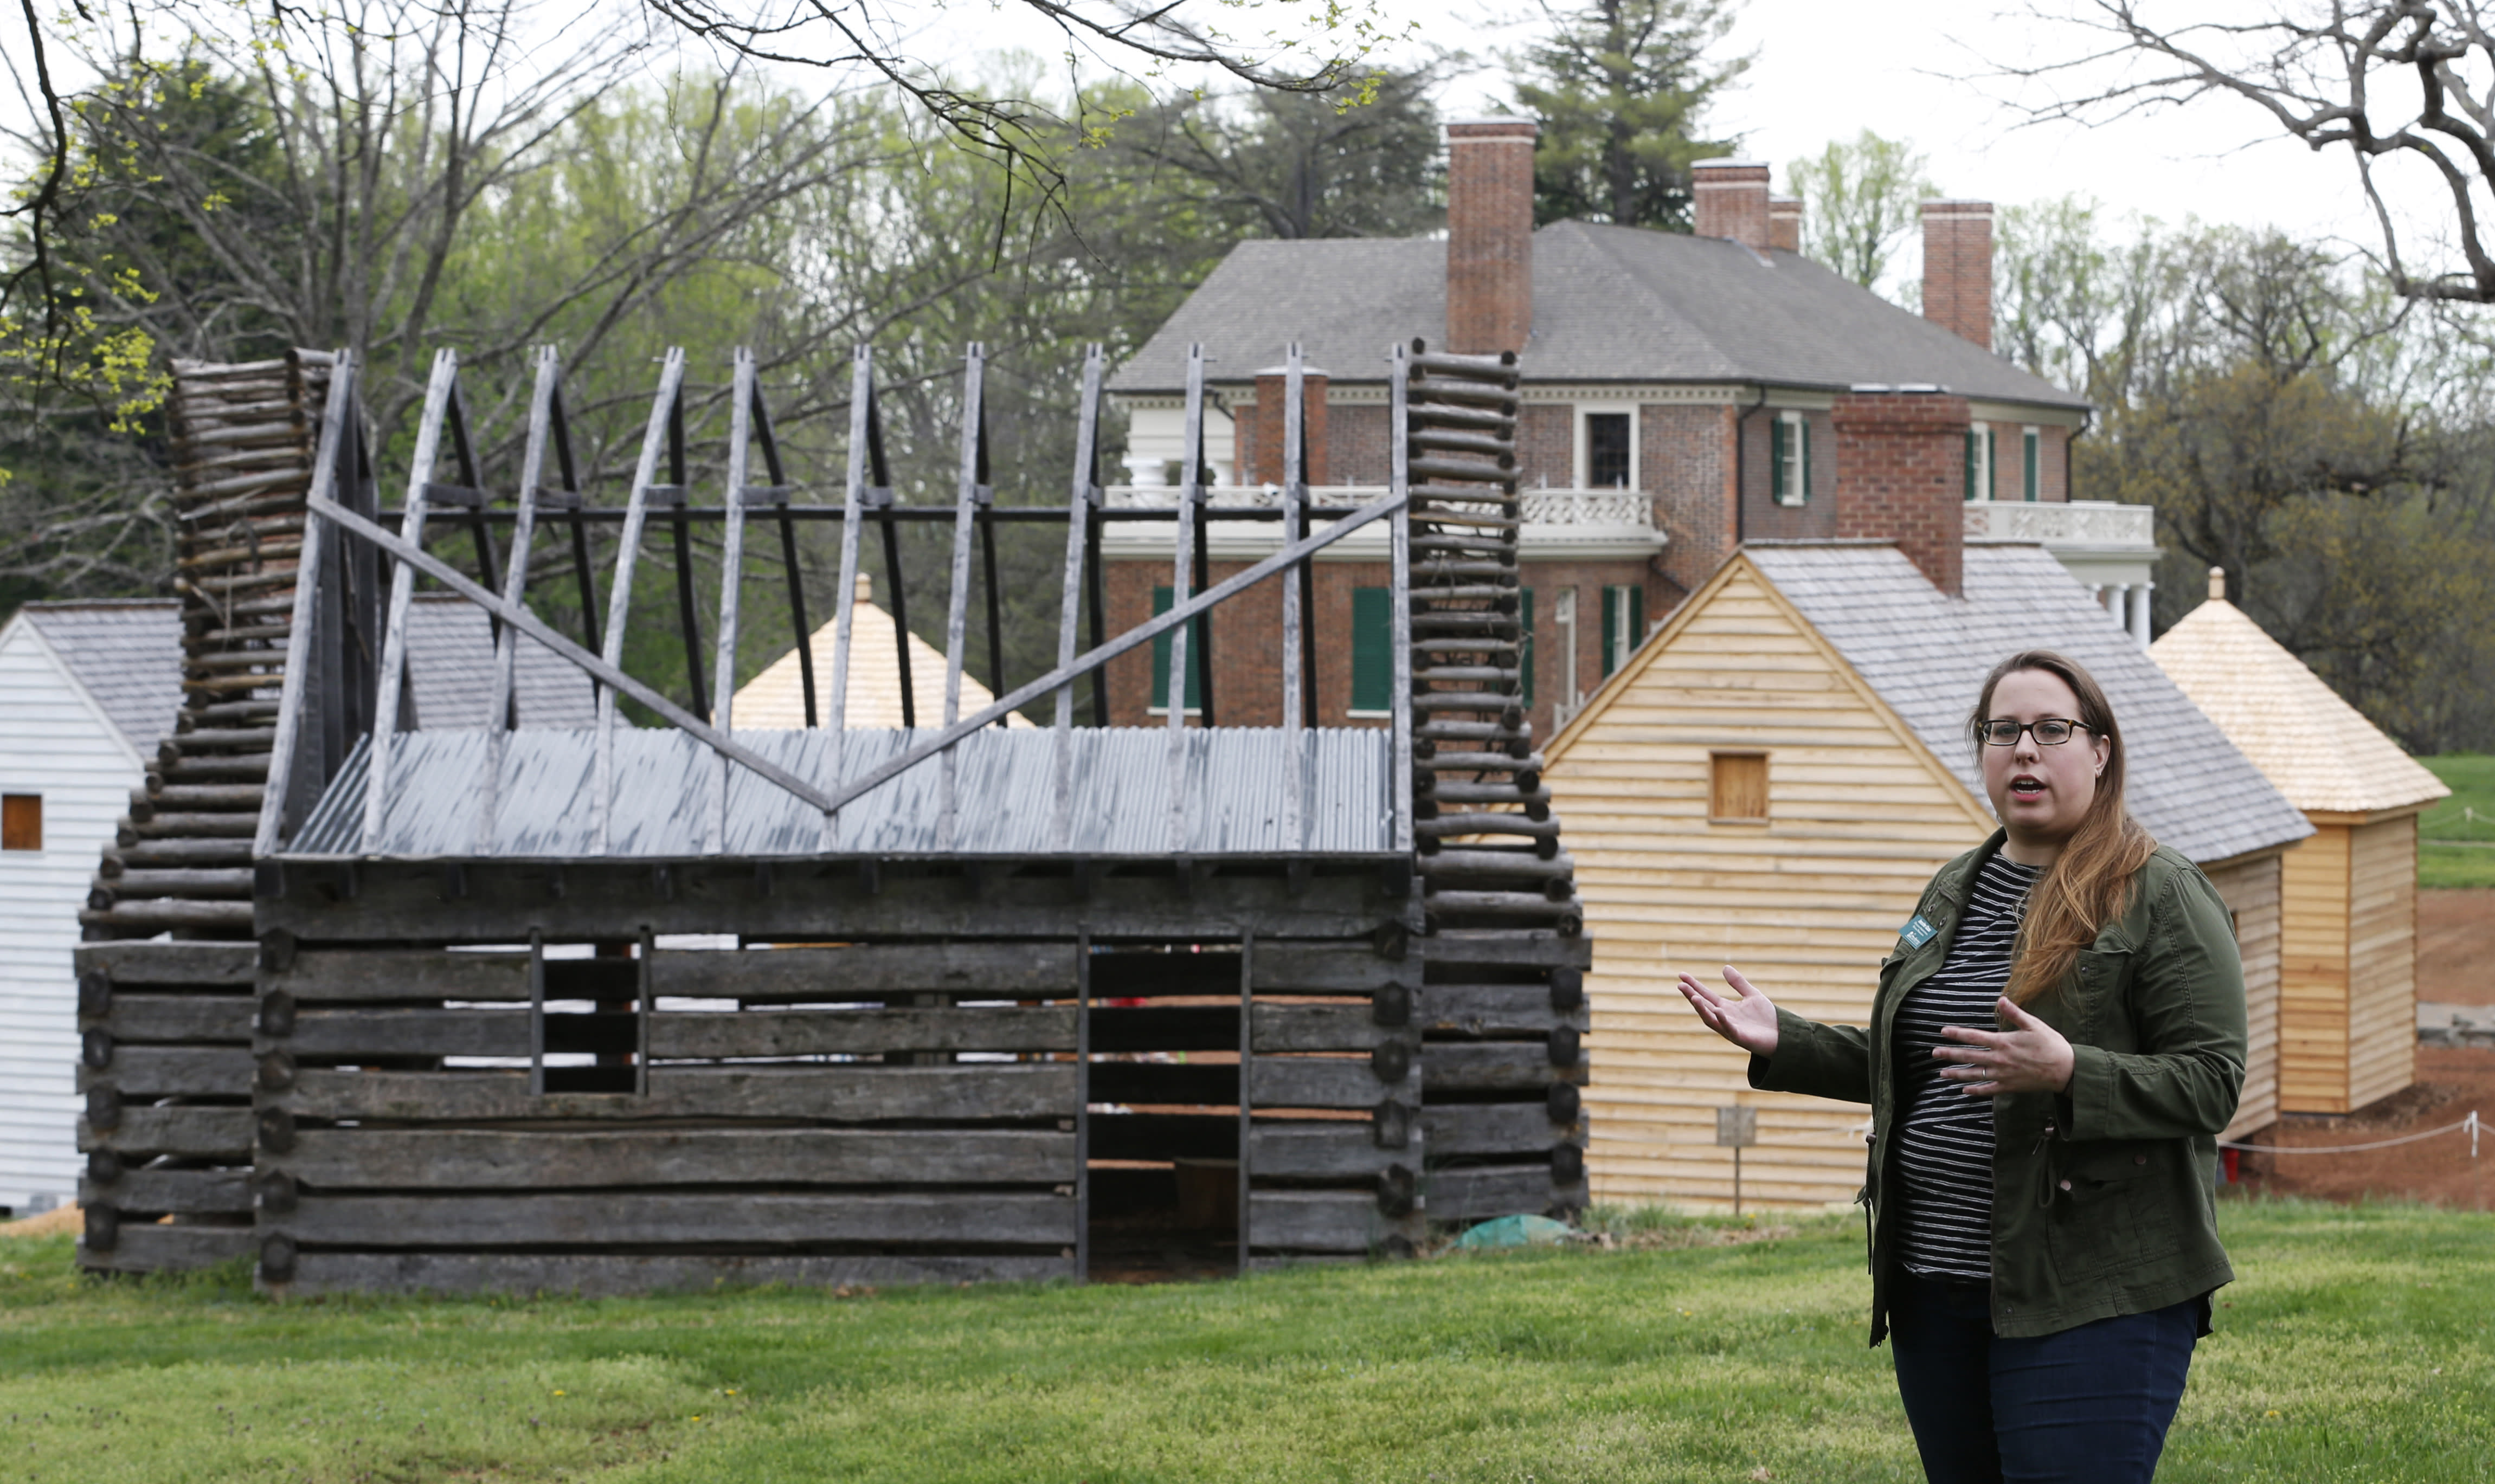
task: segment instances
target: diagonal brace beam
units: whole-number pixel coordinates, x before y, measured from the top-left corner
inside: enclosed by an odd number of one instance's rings
[[[506,601],[438,559],[329,499],[307,500],[307,510],[390,553],[394,558],[436,579],[497,618],[524,633],[605,685],[643,704],[674,726],[817,809],[833,809],[834,801],[815,786],[707,725],[655,690],[556,632],[523,606]]]

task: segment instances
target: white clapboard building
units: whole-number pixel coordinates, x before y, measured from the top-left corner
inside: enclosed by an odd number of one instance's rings
[[[72,951],[81,936],[77,914],[160,739],[172,731],[182,695],[180,605],[168,599],[28,603],[0,626],[0,1208],[20,1216],[73,1199],[77,1184],[76,1068],[78,1046]],[[490,702],[492,639],[482,612],[454,598],[424,596],[416,601],[410,635],[422,683],[412,701],[417,725],[439,727],[481,726]],[[588,725],[596,712],[591,689],[580,673],[531,644],[520,646],[518,708],[534,726]]]

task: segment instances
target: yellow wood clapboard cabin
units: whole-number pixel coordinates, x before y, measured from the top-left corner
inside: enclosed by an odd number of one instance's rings
[[[2223,571],[2211,569],[2209,598],[2151,646],[2155,660],[2316,828],[2314,835],[2288,852],[2282,863],[2283,936],[2279,1025],[2281,1111],[2326,1113],[2350,1112],[2408,1087],[2416,1077],[2417,816],[2449,790],[2225,597]]]
[[[1684,602],[1551,743],[1546,776],[1568,833],[1593,945],[1589,1166],[1595,1200],[1730,1202],[1734,1151],[1715,1146],[1717,1108],[1755,1108],[1757,1144],[1743,1152],[1744,1200],[1799,1206],[1850,1202],[1861,1182],[1867,1107],[1749,1090],[1745,1057],[1703,1028],[1672,984],[1682,968],[1713,978],[1731,961],[1786,1008],[1828,1022],[1865,1024],[1878,970],[1932,872],[1994,830],[1964,723],[1987,669],[2017,650],[2051,647],[2082,662],[2110,692],[2131,747],[2129,803],[2149,831],[2202,865],[2235,913],[2256,1023],[2276,1021],[2279,855],[2312,829],[2043,548],[1967,547],[1960,596],[1945,595],[1892,544],[1871,542],[1750,543]],[[2239,1134],[2274,1120],[2275,1038],[2256,1037]]]

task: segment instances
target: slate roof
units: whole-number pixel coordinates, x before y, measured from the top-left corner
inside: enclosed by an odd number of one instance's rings
[[[171,731],[181,699],[181,626],[178,602],[169,599],[29,602],[19,609],[128,742],[141,757],[151,756],[158,741]]]
[[[2363,813],[2422,803],[2447,797],[2450,791],[2241,611],[2222,597],[2211,597],[2154,643],[2150,655],[2296,807],[2312,811]]]
[[[2030,648],[2053,649],[2081,663],[2107,691],[2131,750],[2127,789],[2130,810],[2154,836],[2198,863],[2212,863],[2303,838],[2313,831],[2303,815],[2040,545],[1969,546],[1964,553],[1964,598],[1945,597],[1894,545],[1848,543],[1750,543],[1742,552],[1982,803],[1987,795],[1964,723],[1987,672],[2008,654]]]
[[[167,599],[29,602],[20,610],[136,750],[150,756],[158,741],[171,732],[181,702],[182,633],[179,603]],[[454,594],[418,594],[411,608],[410,673],[418,722],[426,728],[477,728],[485,724],[492,685],[490,626],[482,612]],[[594,691],[580,671],[523,637],[516,657],[515,679],[522,725],[556,727],[586,726],[596,719]]]
[[[861,574],[853,596],[851,652],[843,721],[847,728],[901,728],[900,661],[893,642],[891,616],[871,602],[871,580]],[[734,693],[731,719],[737,729],[805,728],[803,675],[794,645]],[[947,660],[942,653],[911,632],[908,637],[915,714],[923,724],[939,719]],[[817,722],[826,722],[838,618],[823,623],[810,638],[818,709]],[[966,716],[994,703],[993,693],[966,671],[962,679],[961,710]],[[1007,728],[1031,727],[1033,723],[1018,711],[1007,715]]]
[[[1535,381],[1732,382],[1834,390],[1860,384],[1929,383],[1980,399],[2080,409],[2086,402],[1793,253],[1756,253],[1733,241],[1571,221],[1539,229],[1533,240],[1533,329],[1522,359],[1525,377]],[[1439,344],[1445,333],[1445,240],[1425,238],[1244,242],[1112,379],[1112,390],[1127,393],[1180,390],[1187,345],[1204,343],[1215,380],[1238,381],[1281,362],[1292,339],[1338,382],[1378,381],[1391,345],[1418,335]]]

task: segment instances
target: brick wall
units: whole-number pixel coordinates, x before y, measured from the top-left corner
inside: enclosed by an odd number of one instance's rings
[[[1499,119],[1448,124],[1449,154],[1446,348],[1462,354],[1523,351],[1531,329],[1531,255],[1534,142],[1539,127],[1528,119]]]
[[[1836,537],[1892,540],[1942,591],[1954,596],[1962,591],[1964,437],[1971,423],[1966,400],[1946,394],[1848,394],[1837,399],[1832,415],[1836,450]]]
[[[2022,443],[2024,424],[2014,422],[1990,422],[1995,449],[1990,499],[2003,501],[2018,501],[2025,499]],[[2071,498],[2067,485],[2066,454],[2072,430],[2045,424],[2039,427],[2039,502],[2062,502]]]
[[[1575,488],[1575,410],[1573,405],[1552,404],[1528,404],[1519,407],[1518,464],[1523,488]]]
[[[1535,702],[1531,710],[1538,740],[1551,736],[1556,705],[1563,697],[1566,671],[1562,632],[1556,621],[1558,594],[1572,587],[1577,592],[1577,686],[1588,694],[1602,681],[1602,590],[1608,586],[1643,586],[1644,616],[1649,629],[1668,613],[1674,591],[1641,561],[1526,560],[1520,583],[1534,594],[1536,644]],[[1278,726],[1281,694],[1280,591],[1278,580],[1270,580],[1216,608],[1212,618],[1215,721],[1221,726]],[[1315,567],[1316,690],[1322,726],[1384,725],[1350,714],[1352,591],[1357,587],[1388,587],[1391,577],[1383,562],[1318,562]],[[1152,617],[1152,590],[1171,583],[1167,560],[1117,560],[1108,564],[1105,612],[1112,634],[1142,624]],[[1151,650],[1147,647],[1123,656],[1108,666],[1112,722],[1121,726],[1161,725],[1166,719],[1151,713]],[[1245,564],[1216,560],[1210,581],[1217,582]]]
[[[1833,537],[1837,532],[1837,495],[1843,473],[1838,463],[1838,439],[1831,414],[1808,410],[1803,417],[1809,427],[1810,476],[1808,494],[1801,505],[1778,504],[1774,497],[1772,423],[1784,409],[1765,406],[1742,419],[1742,486],[1741,532],[1745,539],[1805,539]]]
[[[1350,485],[1384,485],[1390,476],[1390,409],[1382,403],[1348,404],[1329,407],[1326,444],[1330,482]]]
[[[1642,485],[1653,498],[1654,519],[1669,538],[1661,557],[1666,606],[1705,582],[1731,554],[1736,541],[1733,498],[1735,408],[1717,406],[1649,405],[1640,409]]]
[[[1992,348],[1992,205],[1988,202],[1965,200],[1924,201],[1921,212],[1924,246],[1923,316],[1973,344]]]
[[[1771,245],[1770,167],[1762,163],[1732,160],[1702,161],[1692,167],[1695,236],[1732,239],[1764,254]]]
[[[1242,485],[1281,484],[1285,455],[1283,436],[1286,408],[1286,378],[1279,374],[1256,376],[1257,402],[1237,423],[1236,466]],[[1330,483],[1329,409],[1326,400],[1328,378],[1303,375],[1303,399],[1308,468],[1303,476],[1311,485]]]

